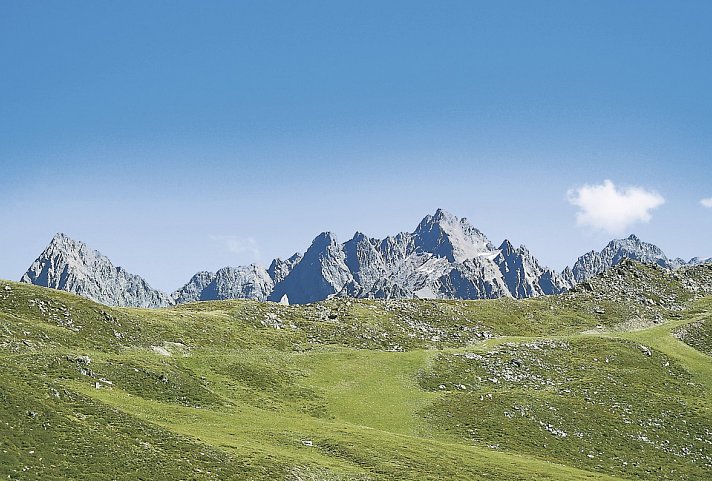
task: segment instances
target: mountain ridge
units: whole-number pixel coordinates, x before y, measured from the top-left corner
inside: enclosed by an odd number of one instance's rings
[[[188,302],[245,298],[261,301],[288,302],[302,304],[315,302],[334,296],[365,298],[408,298],[481,299],[503,297],[524,298],[561,293],[628,258],[670,269],[708,262],[712,259],[693,258],[689,261],[668,258],[656,245],[641,241],[636,235],[610,241],[601,251],[589,251],[559,273],[542,265],[523,244],[516,248],[507,238],[497,247],[465,218],[460,218],[438,208],[434,215],[425,216],[412,232],[403,232],[381,239],[373,238],[357,231],[351,239],[341,244],[333,233],[323,232],[316,236],[304,254],[296,253],[285,260],[275,258],[267,268],[257,264],[236,267],[226,266],[214,272],[202,271],[197,273],[184,285],[170,294],[154,289],[141,277],[114,266],[106,256],[61,233],[54,236],[49,245],[32,264],[20,281],[76,293],[107,305],[133,307],[164,307]]]

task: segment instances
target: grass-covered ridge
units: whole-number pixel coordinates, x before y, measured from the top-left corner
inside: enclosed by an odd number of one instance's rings
[[[158,310],[112,309],[66,293],[0,280],[0,430],[0,477],[11,479],[265,479],[304,480],[477,479],[500,480],[709,479],[712,475],[712,358],[707,350],[712,306],[704,280],[709,273],[705,266],[677,278],[659,269],[632,264],[614,270],[567,295],[519,301],[379,301],[336,299],[302,307],[245,301],[205,302]]]

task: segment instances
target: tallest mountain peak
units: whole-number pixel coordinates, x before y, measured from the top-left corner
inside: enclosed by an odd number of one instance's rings
[[[466,218],[461,219],[447,211],[441,208],[438,208],[433,215],[427,215],[421,222],[421,224],[425,223],[426,224],[434,223],[441,224],[451,224],[468,223]]]
[[[76,241],[64,233],[60,232],[55,234],[52,238],[50,242],[50,245],[60,244],[64,245],[65,244],[71,243],[76,244],[81,244],[80,242]]]
[[[428,215],[420,223],[414,232],[417,247],[421,250],[432,253],[439,257],[444,257],[453,262],[460,262],[477,257],[484,253],[493,251],[494,247],[484,234],[470,224],[465,218],[461,219],[441,209],[437,209],[434,216]]]

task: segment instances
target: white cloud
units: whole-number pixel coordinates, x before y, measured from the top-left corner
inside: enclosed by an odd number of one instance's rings
[[[631,225],[637,222],[649,222],[651,218],[651,211],[665,203],[665,199],[657,192],[640,187],[633,186],[622,188],[617,188],[611,180],[606,180],[600,185],[587,185],[574,189],[569,190],[567,195],[569,203],[579,208],[576,217],[578,225],[587,226],[606,231],[613,234],[621,234]]]
[[[708,208],[712,208],[712,197],[708,198],[704,198],[700,200],[700,204],[704,207]]]
[[[228,252],[235,254],[241,254],[248,253],[253,260],[260,260],[260,251],[256,240],[252,237],[243,238],[243,237],[228,235],[210,235],[210,239],[217,242],[220,242]]]

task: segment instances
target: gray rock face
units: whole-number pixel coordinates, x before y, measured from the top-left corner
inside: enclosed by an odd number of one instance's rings
[[[455,265],[444,274],[437,279],[437,297],[456,299],[483,299],[505,297],[512,297],[513,295],[501,276],[497,265],[486,258],[475,258],[466,260],[462,263]]]
[[[597,274],[601,273],[618,264],[626,258],[648,264],[654,264],[667,269],[673,269],[685,264],[683,260],[670,260],[660,248],[652,244],[644,242],[634,235],[630,235],[627,239],[612,240],[606,247],[599,252],[593,251],[586,253],[577,260],[571,270],[573,280],[577,283],[590,278]]]
[[[331,233],[321,233],[313,242],[302,258],[281,281],[275,284],[274,289],[268,299],[277,302],[286,294],[290,303],[295,304],[309,303],[324,299],[341,291],[347,283],[354,279],[345,262],[346,256],[342,247]]]
[[[207,300],[219,300],[244,298],[264,301],[274,287],[274,283],[267,270],[260,266],[253,264],[247,266],[222,268],[215,273],[201,272],[197,274],[183,287],[172,295],[176,303],[182,303]]]
[[[513,297],[520,298],[532,297],[563,292],[571,286],[570,282],[550,269],[543,268],[524,246],[515,249],[509,241],[505,240],[499,248],[500,253],[494,258],[494,262],[498,264],[503,279],[509,291]]]
[[[345,256],[345,263],[351,274],[355,283],[361,286],[371,286],[380,279],[386,277],[388,270],[384,256],[378,251],[382,241],[375,239],[370,239],[360,233],[356,233],[352,239],[343,244],[343,248]]]
[[[697,265],[712,263],[712,257],[707,259],[699,257],[694,257],[691,259],[686,263],[685,264],[690,266]]]
[[[275,284],[280,282],[289,274],[296,264],[300,262],[302,258],[302,254],[296,253],[292,256],[284,261],[279,258],[273,260],[267,271],[269,275]]]
[[[478,230],[466,221],[439,209],[434,215],[428,216],[419,224],[414,233],[402,233],[382,240],[370,239],[359,233],[343,245],[346,256],[346,263],[353,277],[340,294],[355,297],[396,298],[410,297],[433,298],[473,299],[501,297],[528,297],[561,292],[571,286],[570,282],[553,271],[543,268],[523,246],[516,250],[507,241],[498,249]]]
[[[415,246],[419,251],[446,258],[451,262],[460,262],[477,257],[482,254],[493,251],[494,247],[487,238],[464,218],[460,219],[438,208],[434,216],[427,215],[417,227],[414,234]]]
[[[150,287],[146,281],[140,277],[126,272],[123,268],[114,266],[109,259],[97,251],[89,248],[84,243],[73,240],[63,234],[56,234],[49,245],[32,264],[20,281],[23,282],[71,292],[110,306],[131,307],[165,307],[173,304],[173,300],[166,294]]]

